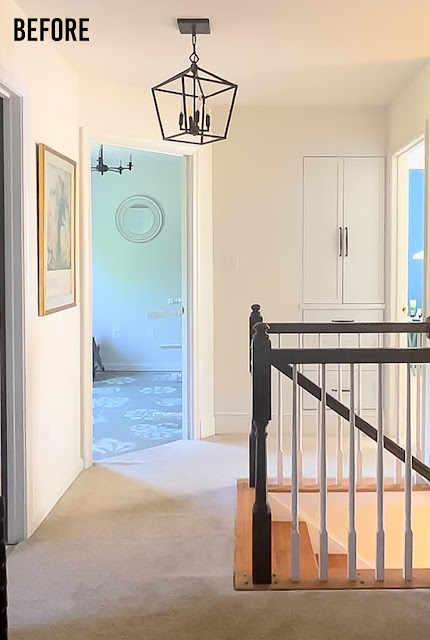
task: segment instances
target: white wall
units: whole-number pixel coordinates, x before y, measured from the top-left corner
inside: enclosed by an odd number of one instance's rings
[[[78,160],[79,142],[78,115],[78,89],[76,76],[49,43],[41,46],[37,43],[13,42],[13,19],[24,14],[11,0],[2,0],[0,7],[0,79],[24,97],[24,156],[23,160],[24,180],[25,314],[26,388],[27,515],[28,533],[31,534],[48,513],[82,468],[80,453],[80,407],[79,403],[80,339],[79,306],[43,317],[38,315],[36,143],[44,143],[74,159]]]
[[[117,134],[124,138],[143,139],[147,141],[159,142],[161,138],[158,122],[150,89],[137,85],[112,83],[89,76],[80,76],[79,80],[80,108],[80,125],[94,131],[113,135]],[[169,147],[168,143],[164,143],[167,149]]]
[[[390,106],[389,113],[389,153],[392,154],[397,152],[424,134],[425,119],[430,117],[430,64],[428,64],[415,76],[413,80],[402,92]]]
[[[109,172],[103,175],[97,172],[92,172],[92,234],[93,256],[93,334],[100,346],[100,351],[105,369],[113,371],[181,371],[181,350],[182,328],[181,303],[168,303],[169,299],[182,299],[182,217],[183,157],[154,153],[104,145],[104,160],[109,165],[118,167],[120,160],[124,165],[133,154],[133,169],[120,174]],[[123,200],[136,195],[144,195],[155,200],[163,210],[164,222],[161,231],[154,239],[145,243],[133,243],[122,236],[116,227],[116,212]],[[100,147],[94,144],[91,163],[96,164]],[[150,314],[165,314],[162,318]]]
[[[264,319],[274,321],[300,321],[302,258],[302,159],[304,155],[385,155],[387,147],[387,111],[383,109],[324,109],[238,108],[234,115],[228,141],[213,146],[214,279],[215,411],[217,432],[245,431],[249,430],[250,382],[248,368],[248,322],[249,306],[253,303],[261,303]]]

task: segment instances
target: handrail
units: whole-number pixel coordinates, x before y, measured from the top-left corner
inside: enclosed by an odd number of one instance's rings
[[[410,363],[414,364],[430,362],[430,348],[374,348],[323,348],[315,349],[307,348],[299,349],[295,348],[291,349],[271,349],[272,364],[286,362],[289,364],[352,364],[375,363],[390,364]]]
[[[268,323],[267,333],[272,334],[315,334],[320,333],[327,334],[360,333],[364,334],[391,333],[414,333],[412,334],[425,333],[430,338],[430,318],[423,322],[366,322],[344,321],[336,321],[320,323],[280,323],[274,322]]]

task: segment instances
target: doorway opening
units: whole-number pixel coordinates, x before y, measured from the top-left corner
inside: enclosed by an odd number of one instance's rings
[[[398,262],[397,277],[397,317],[404,320],[405,316],[412,321],[422,320],[424,287],[424,203],[425,181],[425,147],[424,140],[419,140],[400,154],[397,159],[397,203],[398,243],[397,258]],[[410,335],[409,342],[414,338]],[[408,346],[416,346],[415,343]]]
[[[130,161],[133,168],[120,173],[112,171],[102,172],[93,169],[91,184],[92,233],[93,380],[93,460],[97,462],[119,455],[160,445],[187,437],[185,413],[186,396],[186,326],[184,312],[187,294],[186,243],[187,177],[186,159],[181,156],[104,144],[103,149],[104,164],[110,167],[127,166]],[[100,155],[101,144],[93,144],[91,148],[91,166],[96,168]]]

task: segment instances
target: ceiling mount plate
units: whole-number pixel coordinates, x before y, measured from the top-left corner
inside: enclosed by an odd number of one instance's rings
[[[210,23],[208,18],[178,18],[177,22],[180,33],[189,35],[196,34],[210,34]]]

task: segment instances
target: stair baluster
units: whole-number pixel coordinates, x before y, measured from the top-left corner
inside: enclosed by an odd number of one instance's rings
[[[326,405],[326,365],[321,363],[321,406],[319,432],[319,450],[320,458],[319,462],[320,470],[319,474],[320,480],[320,519],[319,542],[319,579],[325,582],[328,578],[328,544],[327,521],[327,446],[326,423],[327,412]]]
[[[349,423],[350,427],[349,432],[349,523],[348,538],[347,561],[347,578],[352,581],[356,579],[356,551],[357,545],[355,520],[356,510],[356,486],[355,449],[355,395],[354,372],[354,364],[350,364],[350,404]]]
[[[321,479],[320,476],[320,472],[319,455],[318,448],[316,448],[316,460],[315,471],[316,469],[315,476],[316,483],[319,487]],[[318,443],[318,434],[319,426],[321,418],[321,404],[319,401],[317,404],[316,427],[316,440]],[[317,372],[317,384],[320,388],[321,384],[321,374],[320,367],[318,367]],[[322,337],[320,333],[318,335],[318,349],[320,349],[322,345]]]
[[[356,473],[356,481],[357,485],[362,485],[363,472],[362,449],[362,436],[361,432],[357,429],[356,440],[357,450]],[[358,415],[362,415],[362,368],[361,364],[358,364],[357,387],[357,411]],[[362,344],[361,338],[361,334],[358,334],[358,347],[361,348]]]
[[[336,465],[336,481],[338,485],[341,485],[343,481],[343,460],[342,437],[342,420],[340,416],[338,416],[337,423],[337,442]],[[338,372],[338,398],[340,402],[343,402],[343,395],[342,391],[343,387],[343,367],[339,364],[337,368]],[[341,334],[338,334],[337,338],[337,342],[338,348],[341,348]]]
[[[416,373],[416,433],[415,456],[421,460],[423,456],[423,440],[422,405],[422,364],[417,364],[415,369]],[[420,481],[419,476],[415,473],[415,479],[418,483]],[[419,342],[419,346],[421,346],[422,336],[418,336]]]
[[[297,365],[294,364],[292,370],[293,391],[292,404],[292,466],[291,477],[291,580],[297,583],[300,579],[300,536],[298,518],[298,404],[297,400],[298,396]]]
[[[397,394],[395,402],[396,404],[395,414],[396,424],[396,442],[400,445],[401,438],[400,423],[400,394]],[[397,459],[395,465],[395,481],[397,485],[402,485],[402,465],[401,461]],[[395,364],[396,372],[396,387],[399,388],[400,386],[400,364]],[[398,333],[396,337],[396,342],[395,346],[398,348],[400,347],[401,337]]]
[[[277,480],[278,484],[282,486],[284,477],[284,468],[283,464],[284,460],[283,443],[283,410],[282,387],[282,380],[283,376],[279,370],[277,372]],[[278,334],[278,348],[281,348],[281,334]]]
[[[412,580],[413,541],[413,534],[411,524],[412,496],[412,443],[411,432],[412,428],[411,421],[411,366],[408,362],[407,366],[407,387],[406,410],[406,435],[405,458],[405,514],[404,537],[404,551],[403,576],[405,580]]]
[[[382,363],[378,363],[378,414],[377,437],[377,522],[376,545],[376,557],[375,580],[384,580],[385,570],[385,543],[384,520],[384,486],[383,453],[384,448],[383,441],[383,395],[382,372]]]
[[[299,385],[298,390],[298,480],[299,486],[303,486],[303,390]],[[298,345],[301,350],[303,347],[303,334],[298,334]],[[298,365],[298,373],[302,373],[303,369],[303,365]]]

